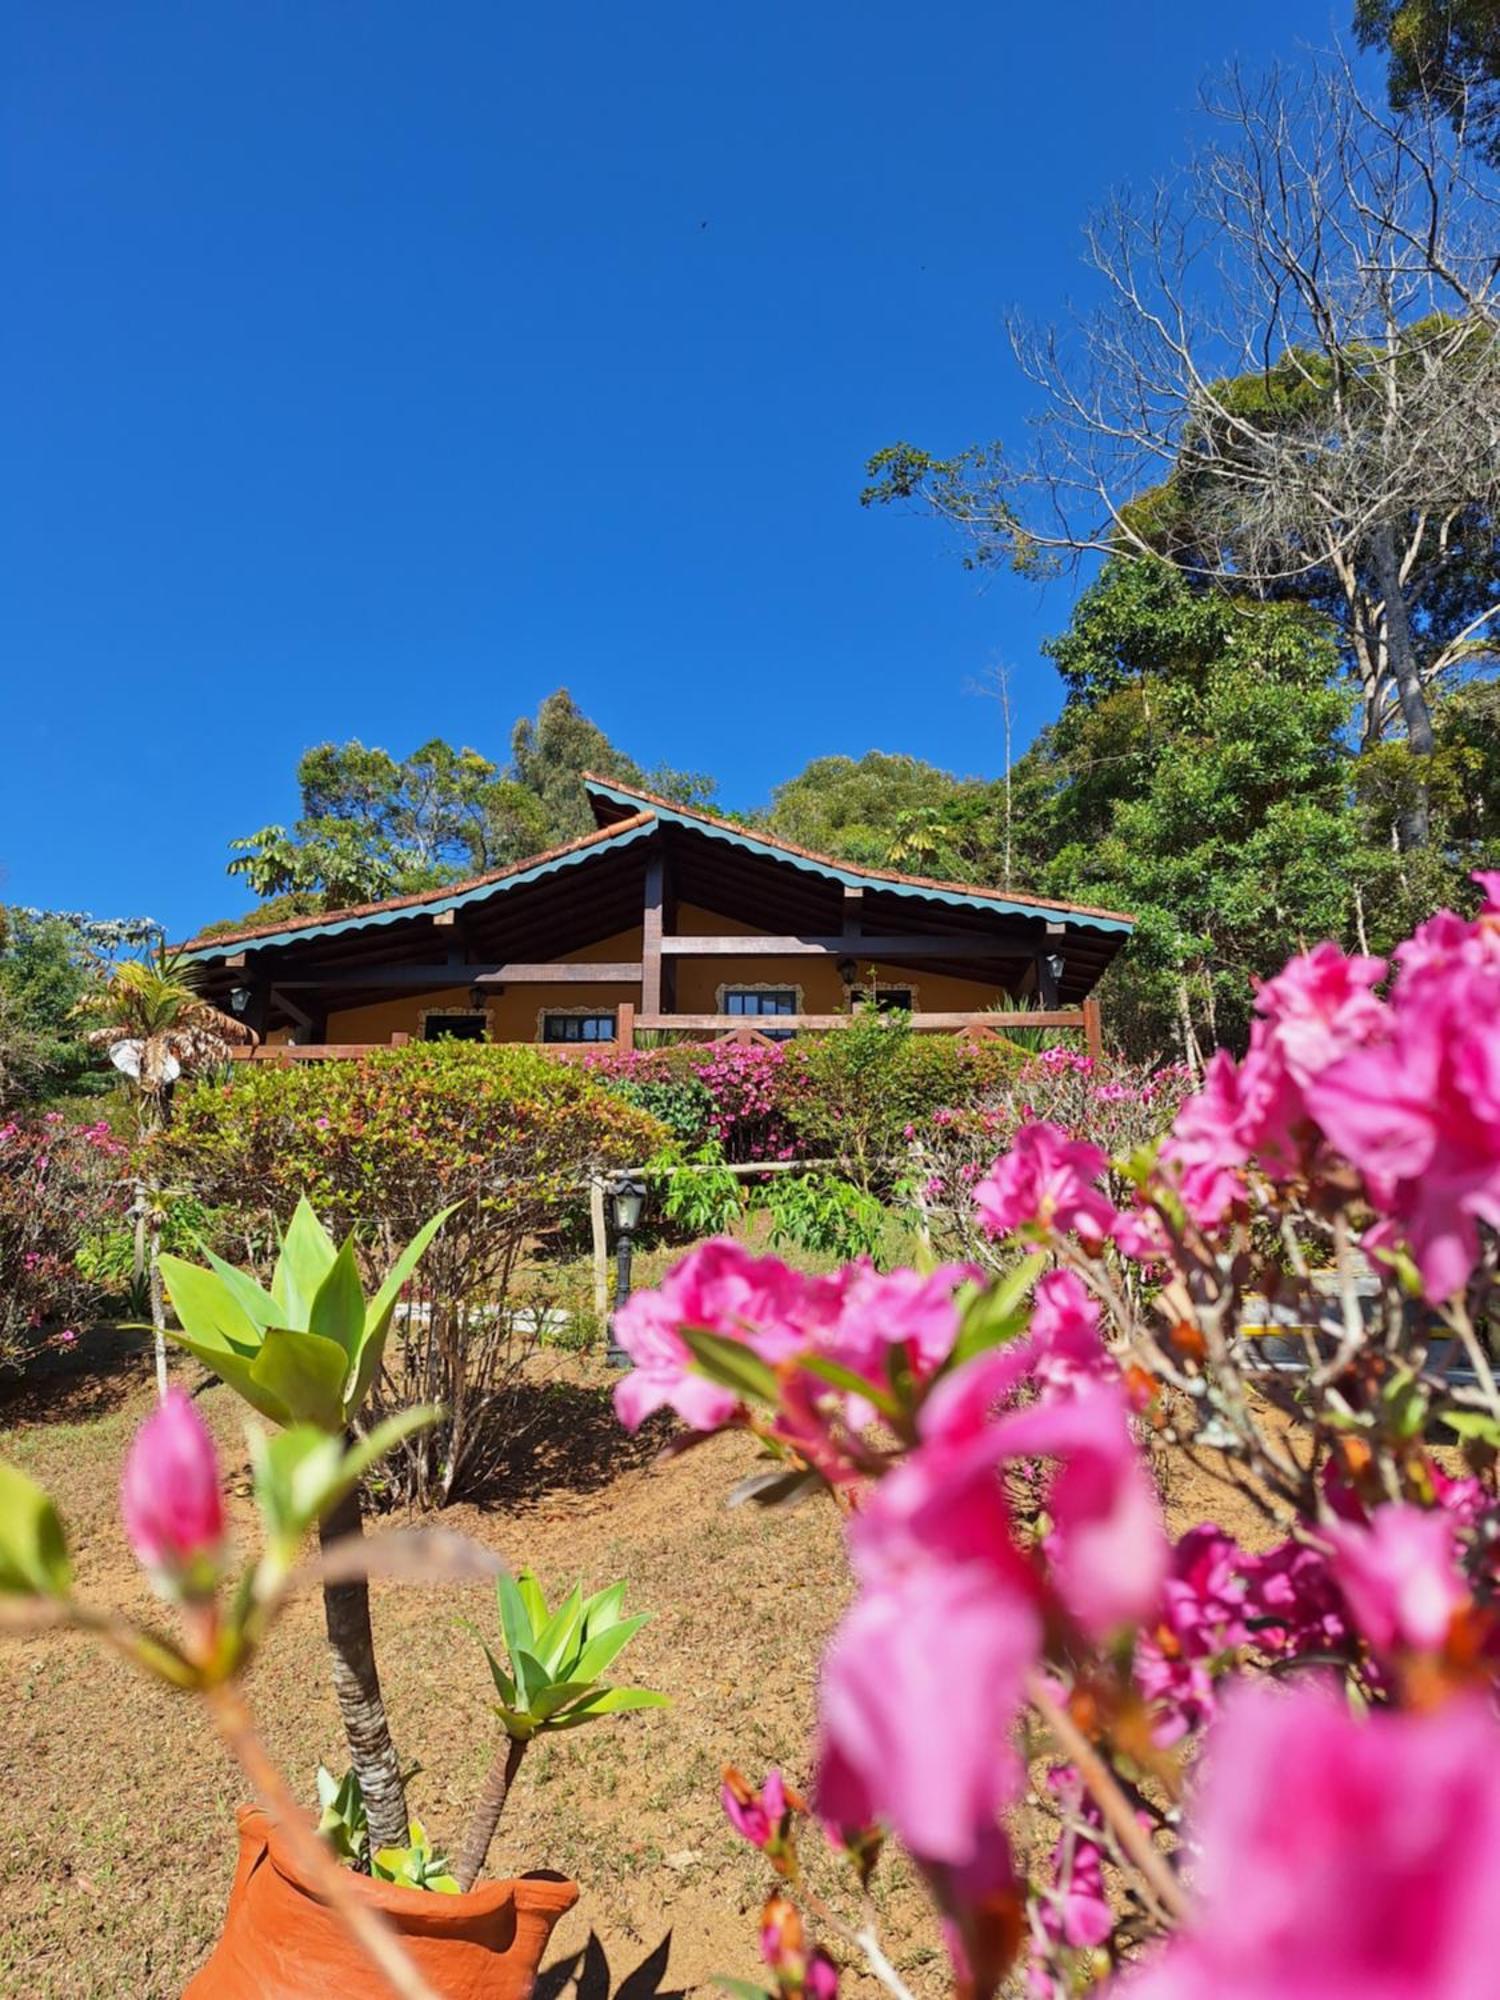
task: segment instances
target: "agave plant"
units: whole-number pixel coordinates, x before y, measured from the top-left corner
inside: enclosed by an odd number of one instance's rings
[[[338,1248],[303,1197],[283,1238],[269,1289],[210,1252],[206,1268],[168,1254],[160,1258],[161,1271],[181,1330],[170,1335],[265,1417],[282,1426],[308,1425],[337,1438],[350,1433],[382,1365],[385,1344],[400,1291],[452,1209],[446,1209],[426,1223],[394,1263],[373,1298],[365,1300],[351,1235]],[[358,1580],[324,1584],[325,1619],[337,1698],[375,1843],[383,1849],[408,1845],[408,1821],[400,1766],[383,1706],[370,1621],[367,1581]],[[321,1520],[319,1532],[324,1545],[363,1532],[358,1490],[349,1490]]]
[[[445,1857],[434,1848],[421,1820],[411,1820],[405,1845],[371,1850],[367,1814],[358,1776],[352,1769],[339,1781],[320,1763],[316,1776],[320,1813],[317,1830],[333,1848],[339,1859],[352,1869],[400,1886],[455,1895],[460,1889]],[[405,1775],[409,1779],[415,1772],[415,1767]]]
[[[496,1711],[506,1739],[494,1760],[464,1838],[454,1870],[461,1890],[470,1890],[484,1864],[512,1784],[527,1748],[539,1736],[575,1728],[614,1713],[664,1707],[668,1697],[648,1689],[616,1686],[602,1678],[650,1614],[622,1615],[625,1584],[620,1581],[585,1599],[580,1582],[550,1614],[535,1574],[524,1569],[517,1580],[505,1575],[497,1580],[498,1612],[508,1664],[481,1638],[498,1698]]]

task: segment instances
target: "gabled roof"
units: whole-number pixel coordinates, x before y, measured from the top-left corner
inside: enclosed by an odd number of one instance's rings
[[[429,891],[406,894],[325,913],[236,928],[208,939],[194,938],[182,949],[191,960],[213,960],[245,946],[256,948],[332,936],[459,908],[580,865],[649,836],[662,825],[677,825],[713,841],[839,884],[994,915],[1008,915],[1127,937],[1135,921],[1127,914],[1012,891],[944,881],[852,864],[633,787],[585,771],[584,782],[600,825],[595,831],[517,863]]]
[[[210,959],[243,944],[263,945],[334,935],[415,915],[435,914],[486,898],[489,894],[538,879],[586,860],[601,849],[625,847],[655,827],[655,814],[643,809],[562,845],[502,868],[433,890],[407,894],[334,911],[217,933],[212,939],[193,938],[181,949],[190,959]]]
[[[580,774],[602,825],[627,823],[618,814],[648,812],[662,821],[690,827],[769,858],[783,860],[854,887],[868,886],[959,906],[1081,925],[1105,931],[1131,933],[1135,919],[1129,914],[1002,889],[994,889],[856,865],[808,849],[693,807],[682,806],[648,791],[586,771]]]

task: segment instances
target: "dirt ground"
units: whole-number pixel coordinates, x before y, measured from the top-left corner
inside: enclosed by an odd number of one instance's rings
[[[756,1918],[768,1874],[725,1825],[716,1798],[723,1761],[757,1778],[776,1762],[796,1781],[807,1777],[815,1659],[848,1590],[835,1511],[818,1503],[778,1516],[725,1506],[726,1491],[754,1462],[751,1443],[732,1436],[663,1462],[656,1441],[628,1441],[609,1414],[606,1373],[571,1360],[542,1393],[545,1414],[508,1490],[485,1509],[451,1508],[443,1520],[540,1574],[551,1596],[581,1574],[587,1589],[627,1578],[627,1608],[654,1614],[625,1657],[632,1678],[669,1694],[670,1709],[621,1718],[541,1744],[525,1765],[491,1857],[491,1873],[556,1868],[582,1884],[580,1903],[559,1928],[538,1992],[541,2000],[650,2000],[703,1988],[715,1973],[754,1976]],[[0,1646],[0,1762],[11,1794],[0,1827],[0,1992],[41,2000],[175,1996],[215,1941],[234,1864],[233,1809],[246,1789],[188,1698],[171,1695],[73,1635]],[[0,1449],[48,1485],[65,1513],[82,1594],[140,1615],[151,1606],[116,1519],[116,1487],[123,1450],[151,1403],[149,1359],[105,1331],[0,1408]],[[489,1592],[375,1588],[374,1620],[386,1696],[402,1758],[421,1761],[409,1801],[438,1843],[454,1846],[495,1742],[483,1654],[458,1620],[495,1625]],[[250,1677],[248,1693],[266,1741],[295,1786],[310,1795],[314,1765],[346,1766],[315,1599],[295,1603]],[[894,1959],[919,1994],[945,1985],[934,1926],[922,1895],[899,1863],[882,1871],[881,1928]],[[241,1405],[216,1386],[199,1403],[220,1444],[244,1541],[250,1524]],[[1184,1487],[1171,1494],[1173,1514],[1231,1520],[1223,1494]],[[203,1379],[194,1365],[173,1364],[189,1388]]]

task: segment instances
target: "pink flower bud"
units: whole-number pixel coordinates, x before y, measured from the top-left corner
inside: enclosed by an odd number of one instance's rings
[[[121,1485],[121,1516],[134,1555],[171,1594],[206,1594],[212,1590],[225,1528],[218,1464],[211,1436],[189,1398],[180,1388],[173,1388],[137,1433],[126,1460]]]

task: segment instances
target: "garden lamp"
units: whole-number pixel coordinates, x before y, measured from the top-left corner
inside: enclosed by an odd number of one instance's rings
[[[616,1280],[614,1305],[609,1324],[607,1360],[612,1367],[627,1367],[631,1365],[629,1355],[619,1346],[614,1329],[614,1315],[629,1298],[631,1290],[631,1269],[634,1234],[640,1223],[646,1192],[644,1182],[623,1176],[615,1182],[611,1197],[612,1212],[616,1231]]]

